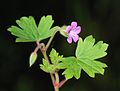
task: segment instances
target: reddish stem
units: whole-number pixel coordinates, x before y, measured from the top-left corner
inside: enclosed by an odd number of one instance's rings
[[[59,84],[59,88],[63,86],[67,81],[65,78],[64,80],[62,80]]]

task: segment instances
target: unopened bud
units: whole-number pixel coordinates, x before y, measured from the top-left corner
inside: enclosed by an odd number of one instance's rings
[[[32,52],[30,56],[29,63],[30,67],[34,64],[37,58],[37,53],[33,52]]]
[[[68,36],[66,32],[66,27],[68,26],[62,26],[59,31],[61,32],[59,33],[65,37],[69,37]]]

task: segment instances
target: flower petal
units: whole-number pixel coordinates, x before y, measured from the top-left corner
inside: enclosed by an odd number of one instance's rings
[[[67,40],[69,44],[72,43],[72,37],[69,36],[67,39]]]
[[[77,22],[72,22],[71,25],[73,29],[77,27]]]
[[[72,37],[77,35],[78,34],[74,31],[70,31],[69,36],[71,36]]]
[[[79,38],[80,37],[76,34],[77,35],[72,37],[74,42],[77,42]]]
[[[68,27],[67,25],[66,32],[69,33],[70,32],[72,27],[69,25]]]
[[[75,30],[74,28],[74,33],[75,31],[77,35],[78,34],[81,32],[81,27],[79,25]]]

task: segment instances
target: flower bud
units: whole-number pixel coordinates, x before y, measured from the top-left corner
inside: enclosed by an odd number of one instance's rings
[[[35,62],[37,58],[37,53],[33,52],[32,52],[29,59],[29,66],[31,67]]]
[[[59,33],[65,37],[69,37],[68,36],[66,32],[66,27],[68,26],[62,26],[59,31],[61,32]]]

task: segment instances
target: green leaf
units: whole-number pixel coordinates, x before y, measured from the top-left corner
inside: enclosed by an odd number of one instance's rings
[[[86,59],[80,59],[79,58],[78,63],[80,66],[89,76],[94,78],[95,77],[95,73],[98,73],[103,75],[104,73],[104,68],[107,67],[106,64],[99,62],[98,64],[98,61]],[[102,64],[102,65],[101,66],[101,64]]]
[[[104,73],[104,68],[108,66],[107,65],[101,62],[97,61],[97,59],[101,58],[107,55],[106,51],[108,47],[108,44],[104,43],[102,42],[104,41],[100,41],[95,44],[95,39],[91,36],[89,36],[85,38],[84,41],[80,38],[78,42],[78,44],[76,50],[76,56],[78,60],[78,63],[83,70],[91,77],[95,77],[95,73],[98,73],[103,75]]]
[[[43,59],[42,62],[43,60],[43,64],[40,64],[40,68],[44,71],[48,73],[54,73],[56,68],[55,69],[54,65],[50,64],[47,60]]]
[[[61,61],[63,57],[64,56],[59,56],[59,53],[55,51],[57,50],[53,49],[52,49],[49,56],[51,61],[51,63],[50,63],[44,59],[42,60],[43,62],[43,64],[40,64],[40,68],[44,71],[48,73],[53,73],[58,70],[63,68],[61,62]]]
[[[42,17],[39,23],[38,28],[39,36],[39,40],[42,40],[47,38],[51,36],[54,31],[56,31],[55,27],[54,29],[50,29],[52,25],[54,22],[54,20],[52,20],[52,16],[50,15],[47,16],[46,17],[44,16]]]
[[[10,33],[18,37],[16,40],[16,42],[32,42],[37,40],[39,36],[38,34],[37,27],[35,23],[34,18],[31,16],[27,17],[23,17],[19,19],[21,20],[16,20],[16,22],[19,26],[20,27],[14,26],[10,26],[12,27],[8,28],[8,31],[12,32]]]
[[[33,42],[31,40],[27,39],[20,38],[16,38],[16,42]]]
[[[52,20],[52,16],[48,15],[48,16],[45,17],[45,16],[42,17],[38,26],[38,28],[33,17],[31,16],[27,17],[23,17],[19,19],[21,20],[16,20],[16,22],[19,26],[20,27],[14,26],[10,26],[12,27],[8,28],[8,31],[12,32],[10,33],[16,36],[17,37],[16,42],[31,42],[40,41],[47,38],[52,36],[54,32],[55,32],[57,31],[59,27],[58,26],[51,28],[52,25],[54,21]]]
[[[101,58],[107,55],[108,54],[104,51],[106,51],[108,47],[108,44],[104,43],[102,42],[104,41],[100,41],[94,45],[95,41],[95,39],[91,36],[87,36],[89,37],[86,37],[84,41],[80,38],[77,46],[76,53],[76,57],[79,58],[86,58],[94,60],[95,59]]]
[[[31,16],[30,15],[27,19],[27,17],[23,17],[19,20],[16,21],[16,23],[22,28],[20,29],[24,29],[22,30],[32,38],[33,36],[33,39],[37,39],[38,37],[38,35],[37,26],[33,17]]]
[[[74,57],[65,57],[67,58],[63,58],[61,65],[63,68],[64,69],[66,70],[61,74],[65,75],[66,80],[67,79],[71,79],[73,76],[77,79],[79,79],[81,74],[81,68],[78,64],[77,59]]]
[[[57,50],[53,49],[52,49],[49,56],[51,61],[51,64],[47,61],[44,59],[43,60],[43,64],[40,64],[40,68],[44,71],[48,73],[54,73],[56,70],[61,69],[60,64],[61,66],[61,61],[63,57],[64,56],[59,56],[59,53],[55,51]]]
[[[30,67],[34,64],[37,58],[37,54],[33,52],[32,52],[29,59],[29,63]]]
[[[50,57],[52,64],[57,64],[62,60],[63,56],[59,56],[59,52],[58,54],[55,49],[52,48],[52,49],[49,56],[50,56]]]

